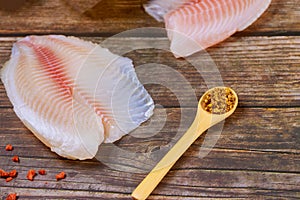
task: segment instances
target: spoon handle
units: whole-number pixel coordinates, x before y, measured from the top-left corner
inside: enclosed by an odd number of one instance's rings
[[[139,200],[145,200],[151,193],[156,187],[163,178],[176,162],[198,137],[207,129],[212,125],[209,120],[201,121],[201,127],[197,117],[196,118],[191,126],[187,131],[178,141],[171,149],[161,160],[144,179],[133,192],[132,195],[133,198]]]

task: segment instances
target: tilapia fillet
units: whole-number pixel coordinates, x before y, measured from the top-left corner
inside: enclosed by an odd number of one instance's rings
[[[137,78],[131,59],[112,54],[109,50],[92,43],[75,38],[56,35],[48,36],[29,36],[16,42],[13,46],[11,57],[2,70],[1,78],[11,102],[17,115],[28,128],[45,144],[53,151],[62,156],[73,159],[84,159],[93,158],[97,152],[99,144],[103,142],[114,142],[137,127],[152,115],[154,106],[153,100]]]
[[[171,45],[170,49],[176,57],[185,57],[216,44],[226,39],[238,31],[241,31],[245,29],[258,19],[269,6],[272,0],[163,0],[153,0],[145,6],[145,10],[152,16],[159,21],[164,21],[167,30],[168,36],[171,41]]]

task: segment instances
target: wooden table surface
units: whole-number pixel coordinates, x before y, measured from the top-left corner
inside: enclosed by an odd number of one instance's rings
[[[226,120],[220,137],[210,153],[205,158],[199,158],[200,147],[205,139],[205,135],[201,136],[180,159],[148,199],[200,199],[205,198],[293,199],[300,198],[300,45],[300,8],[298,0],[273,0],[270,7],[259,20],[244,31],[236,34],[224,42],[208,49],[209,54],[217,66],[225,85],[233,88],[238,94],[240,99],[239,106],[233,116]],[[0,179],[0,197],[4,199],[7,194],[16,192],[21,199],[130,199],[130,194],[146,174],[120,171],[107,166],[95,159],[83,161],[74,161],[61,158],[47,148],[25,128],[14,112],[1,81],[0,86],[0,168],[7,170],[16,169],[19,173],[17,178],[7,184],[4,179]],[[72,1],[54,0],[49,1],[29,0],[9,11],[0,7],[0,66],[9,59],[12,45],[19,38],[32,34],[61,34],[78,36],[90,41],[99,42],[117,33],[130,29],[146,27],[164,27],[163,23],[158,23],[143,11],[142,5],[145,1],[133,0]],[[169,144],[178,128],[182,113],[187,113],[191,116],[195,115],[196,106],[184,92],[186,88],[182,87],[182,81],[171,81],[176,91],[157,85],[145,85],[156,103],[165,107],[156,108],[153,123],[158,123],[157,119],[165,113],[167,120],[162,130],[153,137],[135,138],[129,135],[116,142],[116,145],[129,151],[150,152]],[[171,53],[154,49],[140,49],[125,54],[134,60],[135,66],[148,63],[160,63],[171,67],[182,75],[190,83],[198,98],[205,92],[207,86],[202,75],[214,82],[214,76],[211,69],[206,68],[201,75],[184,59],[175,59]],[[163,35],[120,38],[114,42],[115,48],[126,42],[146,41],[164,44],[168,41]],[[49,174],[45,176],[37,176],[34,182],[26,180],[27,170],[45,168]],[[55,181],[55,174],[61,171],[67,172],[67,178],[59,182]],[[140,73],[139,78],[159,76],[159,72],[153,71],[146,74]],[[5,152],[5,146],[10,142],[15,148],[13,152]],[[185,105],[180,106],[176,92],[181,92]],[[20,163],[11,162],[12,155],[20,156]]]

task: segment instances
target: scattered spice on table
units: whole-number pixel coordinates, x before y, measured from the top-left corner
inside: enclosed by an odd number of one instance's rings
[[[37,172],[41,175],[46,175],[46,170],[42,169],[41,169]]]
[[[16,200],[17,198],[17,194],[15,193],[11,193],[13,194],[9,194],[6,198],[6,200]]]
[[[35,170],[32,169],[28,171],[27,175],[27,179],[31,181],[33,181],[35,176],[36,176],[36,174]]]
[[[65,178],[66,176],[65,172],[60,172],[60,173],[56,175],[56,177],[57,181],[58,181]]]
[[[11,144],[7,144],[5,149],[7,150],[5,151],[12,151],[13,150],[13,146]]]
[[[0,177],[4,176],[3,175],[4,172],[5,174],[5,171],[1,169],[0,170]]]
[[[15,162],[19,162],[20,161],[18,156],[14,155],[16,156],[13,156],[12,161]]]
[[[18,174],[17,170],[15,169],[9,172],[4,171],[6,170],[0,169],[0,178],[4,178],[6,182],[9,182],[13,180]],[[30,169],[27,174],[27,179],[31,181],[33,181],[35,176],[37,175],[37,174],[34,169]],[[66,173],[65,172],[61,172],[56,175],[56,180],[58,181],[65,178],[66,177]],[[17,198],[17,194],[15,193],[10,193],[6,198],[6,200],[16,200]],[[11,151],[13,150],[13,146],[11,144],[7,144],[5,148],[6,151]],[[20,162],[19,156],[16,155],[12,157],[12,161],[15,162]],[[38,172],[39,175],[46,175],[47,173],[45,169],[40,169]],[[45,182],[45,184],[48,184],[48,182]]]
[[[16,177],[18,173],[17,170],[13,169],[15,170],[12,170],[9,174],[10,177],[15,178]]]
[[[7,172],[1,169],[0,170],[0,176],[1,178],[5,178],[8,183],[10,181],[17,176],[17,171],[15,170],[10,171],[12,172]]]
[[[6,180],[6,182],[9,182],[13,180],[13,178],[11,177],[7,177]]]
[[[5,178],[9,177],[9,173],[1,169],[0,170],[0,176],[1,178]]]

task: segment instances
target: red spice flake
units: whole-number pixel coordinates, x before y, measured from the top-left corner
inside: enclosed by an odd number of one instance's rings
[[[7,150],[5,151],[12,151],[13,150],[13,146],[11,144],[7,144],[5,149]]]
[[[56,175],[56,177],[57,181],[58,181],[65,178],[66,176],[65,172],[60,172],[60,173]]]
[[[5,178],[9,177],[9,173],[4,171],[5,170],[0,169],[0,176],[1,178]]]
[[[36,174],[35,170],[32,169],[28,171],[27,178],[28,180],[33,181],[34,177]]]
[[[15,155],[12,159],[13,162],[19,162],[20,161],[18,156]]]
[[[7,200],[16,200],[17,198],[17,197],[16,193],[11,193],[13,194],[9,194],[6,199]]]
[[[46,174],[46,170],[42,169],[37,172],[41,175],[45,175]]]
[[[7,179],[6,177],[6,182],[9,182],[14,179],[12,177],[8,177]]]
[[[16,177],[18,173],[17,170],[12,170],[9,174],[10,177],[15,178]]]
[[[0,169],[0,177],[2,178],[6,178],[10,177],[15,178],[17,175],[17,171],[15,170],[10,171],[12,172],[5,172],[4,170]]]
[[[2,177],[2,174],[6,172],[5,171],[1,169],[0,170],[0,177]]]

